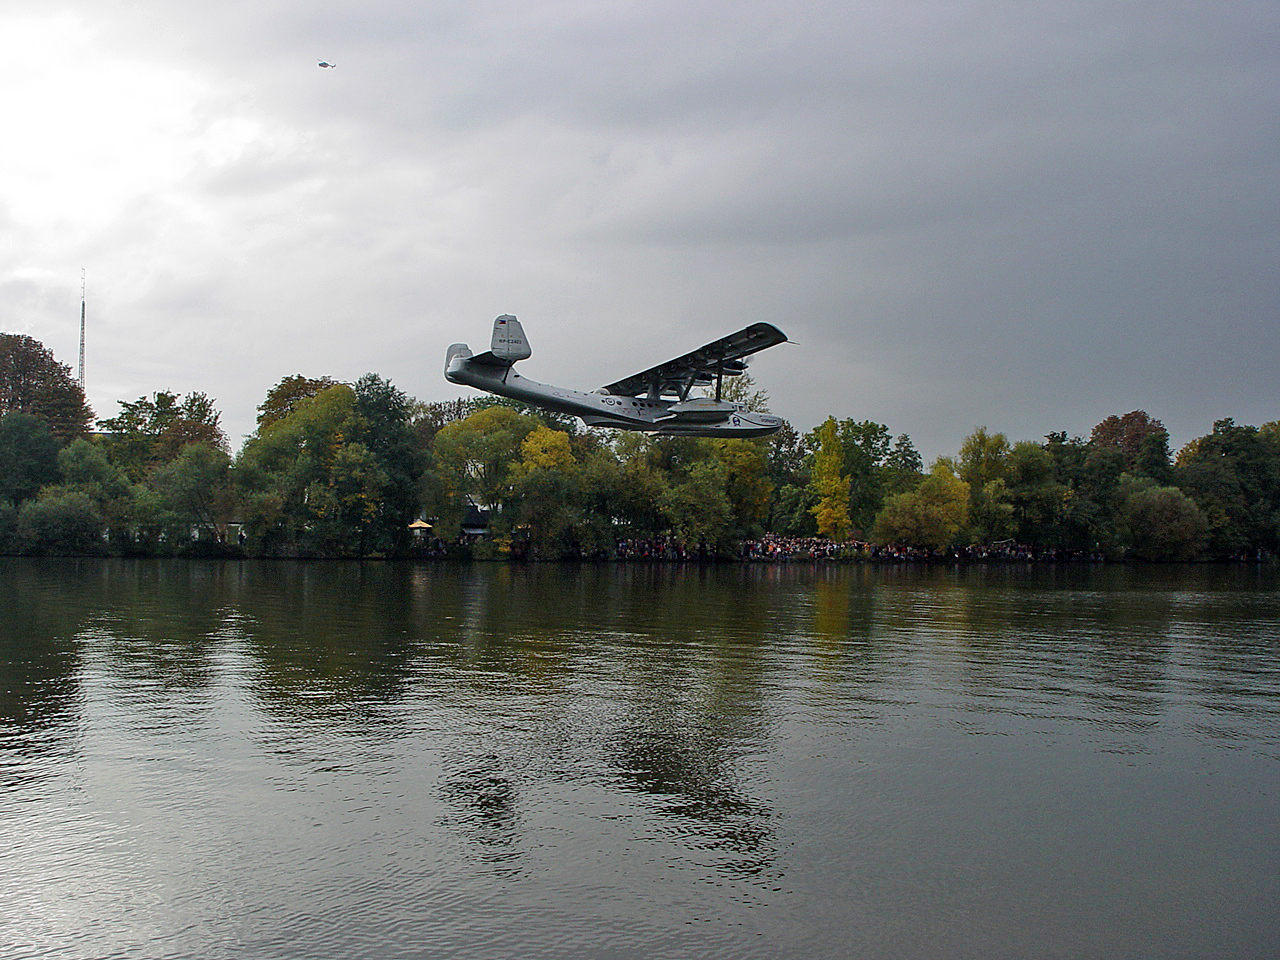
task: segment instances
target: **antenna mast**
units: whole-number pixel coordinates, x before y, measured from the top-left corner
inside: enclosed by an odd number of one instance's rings
[[[85,326],[86,308],[85,285],[85,269],[82,267],[82,296],[80,326],[79,359],[79,386],[83,395],[85,388]]]

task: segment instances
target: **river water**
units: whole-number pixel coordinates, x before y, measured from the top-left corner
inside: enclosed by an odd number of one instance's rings
[[[1074,958],[1273,957],[1280,953],[1280,574],[1270,567],[445,565],[4,559],[0,577],[0,957],[77,958]]]

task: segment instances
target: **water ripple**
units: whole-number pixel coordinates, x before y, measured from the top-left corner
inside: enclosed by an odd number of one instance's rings
[[[1241,579],[1196,568],[1139,572],[920,568],[435,566],[12,561],[0,588],[0,671],[0,957],[742,957],[1039,955],[1047,942],[1094,955],[1260,956],[1280,937],[1268,897],[1280,851],[1280,597],[1274,575]]]

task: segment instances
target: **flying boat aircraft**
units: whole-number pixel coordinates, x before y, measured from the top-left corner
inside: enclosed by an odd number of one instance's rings
[[[532,381],[515,372],[514,363],[532,356],[528,341],[517,318],[506,314],[495,319],[489,351],[474,356],[466,343],[448,346],[445,362],[446,380],[581,418],[585,425],[652,432],[661,435],[728,437],[759,437],[775,433],[785,422],[779,417],[747,410],[743,405],[721,400],[723,377],[744,374],[749,355],[787,341],[786,335],[772,324],[758,322],[691,352],[587,393]],[[714,397],[689,396],[693,387],[715,385]]]

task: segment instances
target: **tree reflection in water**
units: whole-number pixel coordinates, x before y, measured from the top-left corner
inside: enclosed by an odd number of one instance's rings
[[[1140,939],[1158,953],[1203,952],[1226,914],[1249,945],[1275,943],[1274,918],[1256,898],[1274,872],[1277,689],[1277,573],[1204,569],[605,565],[433,565],[9,560],[0,581],[0,815],[9,819],[0,924],[21,922],[32,944],[75,944],[96,955],[140,955],[139,943],[160,936],[176,955],[197,955],[207,945],[253,944],[257,955],[541,955],[570,955],[619,931],[618,955],[816,955],[879,954],[1024,956],[1067,935],[1122,955]]]
[[[519,855],[518,843],[520,830],[517,787],[504,771],[502,758],[489,753],[442,765],[438,792],[446,810],[439,822],[444,826],[458,832],[463,839],[474,846],[482,859],[494,862],[515,861]]]

